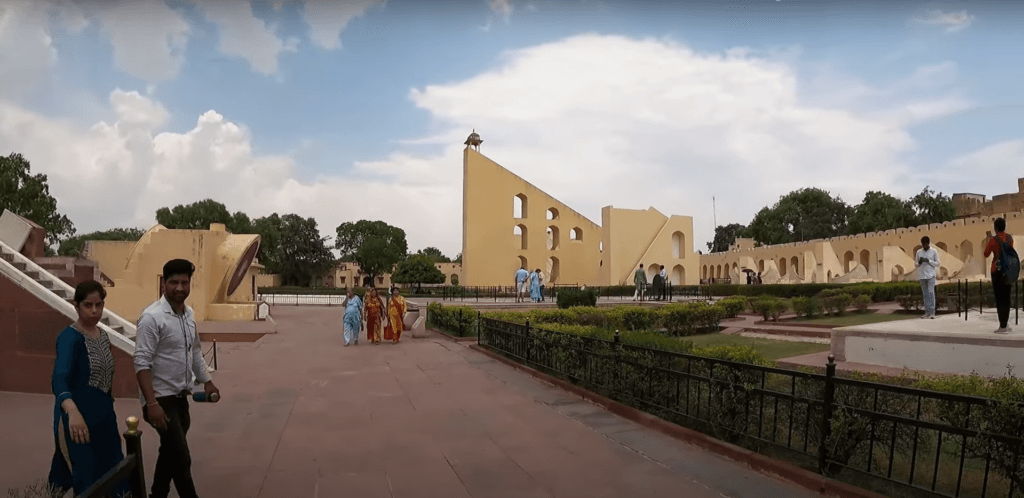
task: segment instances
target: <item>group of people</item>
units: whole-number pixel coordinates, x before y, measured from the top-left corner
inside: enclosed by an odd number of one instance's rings
[[[527,293],[533,302],[544,302],[544,281],[542,271],[538,268],[532,273],[527,271],[525,267],[521,267],[515,274],[516,303],[523,302]]]
[[[203,384],[206,395],[214,402],[221,396],[204,361],[192,309],[186,303],[195,266],[187,260],[177,259],[167,262],[163,268],[162,297],[144,310],[138,320],[134,364],[139,387],[143,418],[157,430],[160,441],[150,498],[167,498],[172,481],[181,498],[196,498],[197,494],[191,473],[191,459],[186,437],[190,427],[189,398],[195,385]],[[79,318],[60,333],[56,342],[56,360],[53,374],[55,450],[48,479],[49,485],[61,496],[71,488],[78,496],[124,459],[112,391],[115,366],[109,338],[98,325],[103,315],[106,291],[99,282],[90,280],[77,284],[73,302]],[[126,479],[116,484],[112,496],[121,496],[131,492]]]
[[[404,317],[407,307],[406,300],[401,296],[398,287],[391,288],[391,296],[387,303],[379,296],[376,288],[371,286],[367,289],[364,300],[356,295],[352,289],[348,289],[344,305],[345,311],[343,319],[344,325],[344,347],[358,344],[360,329],[365,326],[367,339],[373,344],[380,344],[383,340],[398,344],[404,327]]]
[[[1001,256],[1004,252],[1011,254],[1010,250],[1013,246],[1013,238],[1005,232],[1006,228],[1005,218],[997,218],[994,222],[995,235],[987,231],[983,257],[994,256],[990,269],[991,278],[996,305],[999,327],[994,333],[1001,334],[1006,334],[1012,331],[1008,324],[1010,305],[1010,292],[1013,285],[1006,280],[1006,269],[1001,266]],[[918,270],[918,277],[921,285],[925,311],[921,318],[926,319],[934,319],[936,311],[936,298],[935,294],[936,278],[936,273],[940,265],[938,253],[935,248],[931,247],[929,236],[924,236],[921,240],[922,246],[915,255],[915,264]]]
[[[642,262],[634,274],[635,293],[632,300],[665,300],[668,281],[667,274],[664,265],[658,264],[652,265],[659,270],[654,276],[650,285],[650,290],[648,287],[647,276],[643,266]]]

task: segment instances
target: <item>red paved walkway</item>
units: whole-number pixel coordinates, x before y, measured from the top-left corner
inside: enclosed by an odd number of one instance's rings
[[[278,332],[251,343],[221,345],[217,382],[225,397],[219,404],[192,404],[193,427],[190,438],[197,484],[204,497],[644,497],[648,496],[805,498],[819,495],[761,474],[618,417],[598,407],[443,338],[407,339],[400,345],[342,347],[339,308],[283,307],[274,310]],[[0,393],[0,492],[45,477],[52,452],[52,396]],[[144,426],[146,477],[151,480],[158,440],[150,426]],[[133,400],[117,400],[118,416],[140,415],[139,404]]]

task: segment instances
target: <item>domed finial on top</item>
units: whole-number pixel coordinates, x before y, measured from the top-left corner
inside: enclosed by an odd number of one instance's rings
[[[478,151],[480,145],[483,141],[480,136],[480,135],[475,132],[474,128],[473,131],[466,140],[465,145],[473,147]]]

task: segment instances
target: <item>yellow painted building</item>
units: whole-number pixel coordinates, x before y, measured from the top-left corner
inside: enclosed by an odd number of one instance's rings
[[[149,229],[138,242],[87,241],[84,256],[97,263],[100,271],[114,283],[107,291],[106,306],[129,321],[136,321],[144,308],[161,297],[162,268],[167,261],[178,258],[187,259],[195,264],[196,270],[192,280],[191,293],[186,303],[193,308],[197,321],[237,321],[254,319],[256,310],[255,295],[258,273],[262,267],[254,262],[260,241],[260,235],[230,234],[223,224],[212,224],[209,230],[176,230],[157,225]]]
[[[692,247],[693,218],[685,216],[666,216],[655,209],[635,210],[606,207],[602,208],[602,225],[597,224],[479,152],[480,138],[475,132],[467,139],[464,157],[462,284],[470,286],[514,286],[514,274],[521,267],[531,271],[538,269],[545,273],[545,284],[614,285],[632,283],[635,270],[643,263],[650,282],[657,270],[652,265],[664,265],[670,281],[677,285],[697,283],[699,260]]]

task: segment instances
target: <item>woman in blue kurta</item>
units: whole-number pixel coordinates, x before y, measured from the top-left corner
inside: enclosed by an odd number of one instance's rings
[[[348,346],[351,344],[358,344],[358,335],[361,327],[362,319],[362,302],[359,297],[354,294],[353,289],[348,288],[346,300],[344,304],[345,310],[343,318],[344,326],[344,346]]]
[[[536,302],[540,301],[542,297],[541,293],[540,274],[540,269],[536,269],[536,271],[530,275],[530,292],[532,300]]]
[[[114,360],[108,336],[97,325],[102,316],[106,291],[98,282],[89,280],[76,286],[74,300],[79,319],[60,333],[56,345],[57,354],[52,380],[52,388],[56,399],[54,409],[54,431],[56,447],[48,480],[50,485],[64,492],[71,488],[76,495],[83,492],[119,463],[124,458],[114,407],[114,399],[111,391],[114,373]],[[123,480],[114,489],[112,496],[119,497],[128,494],[130,490],[127,480]]]

